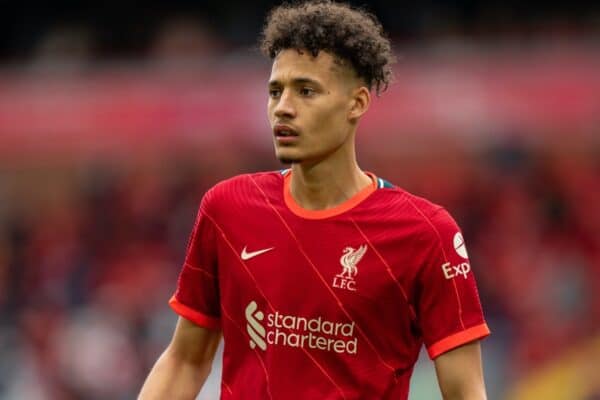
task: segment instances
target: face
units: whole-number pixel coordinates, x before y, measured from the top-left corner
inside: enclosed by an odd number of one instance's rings
[[[360,103],[364,101],[365,92],[369,96],[368,91],[350,68],[336,63],[334,57],[323,50],[315,57],[306,51],[300,52],[294,49],[282,50],[274,61],[269,82],[268,116],[273,130],[276,155],[283,163],[318,162],[352,145],[356,123],[363,111]]]

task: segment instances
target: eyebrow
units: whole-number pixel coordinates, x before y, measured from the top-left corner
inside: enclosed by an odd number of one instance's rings
[[[306,77],[299,77],[293,79],[292,82],[293,85],[312,84],[321,87],[322,85],[317,81],[313,79]],[[281,81],[277,80],[273,80],[269,81],[268,86],[271,86],[282,85]]]

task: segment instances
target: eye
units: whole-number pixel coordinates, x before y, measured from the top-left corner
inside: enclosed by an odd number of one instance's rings
[[[281,90],[279,89],[272,88],[270,89],[269,90],[269,96],[272,98],[276,98],[280,97],[281,94]]]
[[[305,97],[309,97],[313,96],[316,92],[315,90],[309,87],[302,87],[299,91],[300,95]]]

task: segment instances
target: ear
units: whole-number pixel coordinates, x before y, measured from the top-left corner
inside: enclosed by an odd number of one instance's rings
[[[352,94],[352,98],[348,115],[348,119],[352,122],[357,122],[360,117],[368,110],[371,100],[370,90],[365,86],[361,86],[353,90]]]

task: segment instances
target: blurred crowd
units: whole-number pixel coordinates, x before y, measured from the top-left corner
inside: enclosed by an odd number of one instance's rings
[[[25,171],[5,171],[1,174],[0,261],[0,399],[130,399],[134,397],[150,367],[171,336],[175,319],[166,302],[172,293],[201,195],[215,180],[234,173],[231,169],[241,158],[228,165],[228,154],[212,153],[199,160],[189,159],[187,164],[176,157],[114,163],[105,161],[101,164],[36,168]]]
[[[272,6],[281,2],[270,0],[260,0],[250,3],[238,0],[230,0],[226,8],[217,0],[194,2],[186,0],[174,0],[167,2],[152,2],[143,6],[131,1],[79,3],[68,2],[40,3],[35,8],[25,3],[12,3],[10,9],[0,15],[0,64],[21,66],[25,63],[35,68],[52,66],[73,71],[100,63],[134,59],[172,63],[207,61],[211,56],[256,50],[256,39],[262,27],[266,15]],[[356,6],[365,7],[380,19],[386,31],[397,46],[420,46],[434,43],[455,45],[463,41],[486,40],[515,42],[522,46],[537,41],[551,42],[570,39],[598,41],[600,6],[595,3],[548,3],[541,7],[534,3],[489,2],[468,0],[400,3],[383,0],[359,1],[349,0]]]
[[[204,191],[218,180],[237,173],[279,168],[267,148],[230,148],[223,144],[215,148],[169,154],[157,154],[140,159],[89,162],[72,169],[62,165],[2,172],[0,219],[0,399],[133,399],[146,374],[171,335],[175,318],[166,303],[173,290],[197,207]],[[494,342],[507,352],[507,365],[493,367],[512,380],[600,331],[600,221],[600,143],[575,144],[564,141],[552,146],[536,147],[515,139],[473,148],[461,147],[448,137],[433,148],[423,143],[392,151],[373,144],[362,144],[361,166],[417,194],[425,196],[449,209],[463,227],[486,314],[494,334]]]

